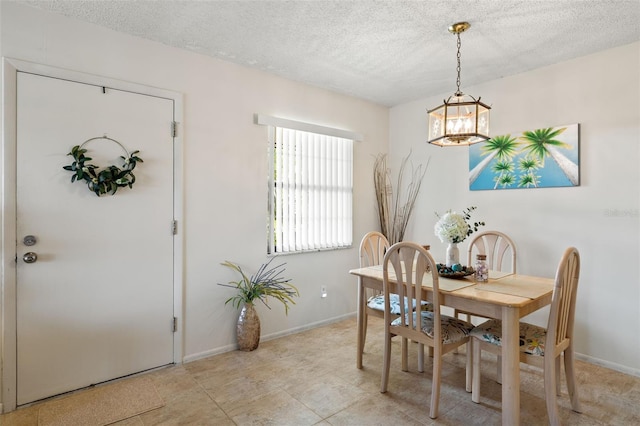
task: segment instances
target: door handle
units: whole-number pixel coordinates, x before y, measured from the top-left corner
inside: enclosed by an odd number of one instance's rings
[[[26,263],[35,263],[37,260],[37,254],[34,252],[28,252],[23,255],[23,261]]]

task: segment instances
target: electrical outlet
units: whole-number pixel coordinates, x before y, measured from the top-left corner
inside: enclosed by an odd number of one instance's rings
[[[321,296],[322,298],[326,298],[327,296],[327,290],[326,286],[322,285],[324,286],[321,286]]]

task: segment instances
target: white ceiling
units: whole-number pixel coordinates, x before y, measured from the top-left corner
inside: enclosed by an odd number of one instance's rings
[[[511,75],[640,40],[640,0],[544,0],[346,1],[263,1],[89,0],[18,0],[24,3],[119,31],[269,72],[288,78],[389,106],[433,95],[454,93],[456,86],[456,38],[446,30],[449,25],[459,21],[471,22],[471,29],[461,35],[462,47],[461,88]]]

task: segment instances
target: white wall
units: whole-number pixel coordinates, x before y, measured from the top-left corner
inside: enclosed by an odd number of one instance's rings
[[[299,288],[301,296],[286,317],[280,302],[273,301],[271,311],[259,304],[263,336],[268,337],[354,314],[356,309],[356,279],[347,272],[358,264],[357,246],[363,234],[376,226],[371,173],[375,154],[388,148],[388,108],[276,77],[265,73],[61,17],[22,5],[1,2],[2,56],[128,81],[184,93],[184,183],[185,221],[179,228],[185,234],[184,317],[185,335],[184,352],[186,360],[233,348],[235,340],[235,323],[238,312],[230,305],[223,303],[234,291],[217,285],[236,278],[231,271],[219,265],[226,259],[239,263],[251,273],[266,259],[266,215],[267,159],[266,128],[253,124],[253,113],[261,113],[362,133],[366,140],[354,145],[354,214],[358,219],[354,225],[354,247],[350,249],[285,256],[287,274]],[[320,298],[321,284],[328,287],[328,298]]]
[[[461,88],[469,94],[480,97],[492,106],[492,134],[497,135],[580,122],[580,186],[571,188],[521,189],[470,192],[468,188],[468,148],[440,148],[426,144],[426,110],[439,104],[454,91],[454,72],[452,68],[451,92],[392,108],[390,112],[390,156],[396,159],[413,150],[415,161],[431,161],[416,208],[416,217],[408,237],[431,245],[434,255],[444,256],[445,246],[432,234],[436,218],[433,211],[442,212],[450,208],[460,211],[471,204],[479,207],[471,218],[485,220],[487,229],[501,230],[512,236],[518,247],[518,271],[525,274],[554,276],[557,264],[565,248],[573,245],[580,250],[582,263],[575,327],[577,352],[583,357],[640,376],[640,262],[640,192],[639,153],[640,131],[639,42],[478,86]],[[531,321],[544,325],[548,310],[533,315]],[[460,246],[466,257],[467,241]]]

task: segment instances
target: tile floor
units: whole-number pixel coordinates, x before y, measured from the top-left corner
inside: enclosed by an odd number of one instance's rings
[[[443,371],[439,416],[435,421],[427,417],[431,382],[428,361],[424,373],[417,373],[417,346],[412,344],[409,373],[400,371],[400,342],[394,342],[389,388],[385,395],[379,392],[382,357],[382,322],[371,317],[363,369],[355,368],[355,319],[350,319],[297,334],[261,343],[258,349],[252,352],[234,351],[205,359],[148,373],[154,380],[158,391],[167,404],[162,408],[116,423],[121,426],[164,425],[441,425],[499,425],[501,418],[500,406],[501,388],[495,381],[496,358],[483,353],[482,399],[480,404],[474,404],[465,389],[464,352],[446,355]],[[563,394],[559,401],[562,422],[566,425],[640,425],[640,378],[624,374],[579,361],[577,367],[580,397],[584,413],[572,413],[563,380]],[[521,421],[523,425],[547,425],[547,420],[541,371],[522,364],[521,369]],[[37,425],[37,404],[0,416],[0,426]]]

